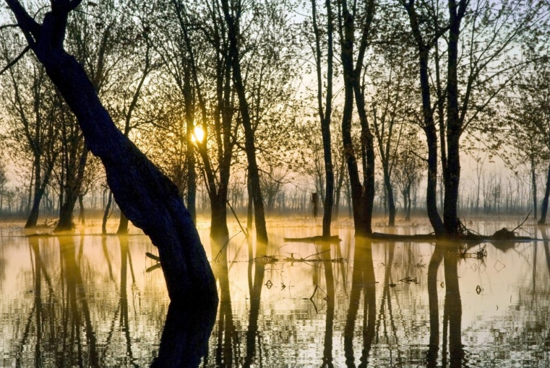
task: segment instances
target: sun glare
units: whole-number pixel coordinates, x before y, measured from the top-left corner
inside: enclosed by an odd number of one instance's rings
[[[203,129],[199,126],[195,126],[193,134],[192,133],[192,138],[193,142],[198,143],[196,142],[202,143],[204,139],[205,135],[205,133]]]

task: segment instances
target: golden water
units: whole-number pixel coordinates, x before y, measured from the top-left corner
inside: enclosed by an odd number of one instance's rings
[[[451,257],[457,265],[456,273],[446,274],[443,260],[432,276],[437,286],[437,294],[428,292],[428,269],[435,247],[432,243],[391,242],[356,244],[349,223],[343,222],[333,230],[343,241],[328,248],[315,244],[285,242],[283,238],[320,235],[318,223],[303,219],[276,220],[270,223],[270,244],[265,258],[249,261],[248,246],[236,223],[231,226],[232,239],[227,246],[227,262],[210,248],[207,225],[200,223],[199,230],[218,280],[221,303],[203,366],[305,367],[344,366],[404,367],[437,366],[506,367],[510,366],[550,367],[550,244],[541,241],[503,245],[484,244],[473,246],[465,257]],[[158,253],[147,237],[134,230],[128,237],[100,236],[94,227],[63,236],[27,236],[17,224],[3,225],[0,235],[0,367],[117,367],[148,366],[157,354],[168,307],[168,300],[162,272],[145,253]],[[475,223],[481,232],[488,233],[502,227],[502,222]],[[426,223],[413,227],[397,227],[398,232],[427,232]],[[458,291],[446,286],[453,278],[458,280]],[[429,302],[429,296],[437,298],[437,310]],[[485,246],[486,255],[480,259],[475,255]],[[430,345],[430,336],[439,338],[436,345]],[[437,313],[437,318],[430,320],[430,311]]]

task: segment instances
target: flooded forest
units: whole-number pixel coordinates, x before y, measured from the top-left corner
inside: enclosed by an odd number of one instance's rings
[[[544,1],[440,0],[217,0],[88,1],[76,0],[5,0],[0,7],[0,307],[0,366],[5,367],[542,367],[550,366],[550,242],[547,215],[550,187],[550,70],[549,55],[550,4]]]

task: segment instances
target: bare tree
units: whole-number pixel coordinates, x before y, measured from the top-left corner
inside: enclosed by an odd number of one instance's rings
[[[148,235],[159,250],[161,262],[171,300],[180,304],[197,303],[209,311],[217,306],[217,293],[213,275],[197,232],[174,184],[164,175],[137,149],[133,143],[118,130],[97,96],[96,89],[77,60],[65,51],[63,46],[69,14],[80,5],[80,1],[61,0],[53,2],[51,9],[44,16],[42,24],[32,18],[17,0],[5,0],[17,20],[18,25],[27,40],[29,47],[44,66],[50,78],[74,113],[86,139],[86,143],[91,152],[100,158],[106,170],[108,183],[119,205],[131,221]],[[208,317],[212,327],[216,313]]]

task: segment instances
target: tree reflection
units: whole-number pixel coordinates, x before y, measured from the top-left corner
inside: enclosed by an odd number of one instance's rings
[[[229,284],[229,272],[227,250],[227,239],[225,243],[219,243],[212,238],[211,247],[214,260],[212,264],[214,275],[219,284],[220,294],[218,324],[218,338],[216,348],[216,354],[215,359],[217,367],[231,367],[233,363],[238,364],[234,361],[233,350],[233,344],[236,343],[236,336],[233,318],[231,296]]]
[[[443,259],[444,249],[443,251],[441,243],[436,243],[436,245],[429,262],[428,269],[428,279],[427,283],[429,299],[429,314],[430,326],[429,349],[427,355],[427,367],[436,367],[439,348],[439,338],[440,334],[439,321],[439,310],[437,272]]]
[[[62,329],[63,343],[64,350],[77,347],[77,351],[72,354],[65,356],[61,356],[62,361],[57,366],[87,365],[91,367],[100,367],[99,360],[96,337],[92,323],[87,297],[79,264],[77,263],[74,238],[71,236],[59,236],[60,252],[62,263],[62,279],[65,284],[63,289],[63,295],[64,305],[61,312]],[[82,348],[85,344],[88,348],[87,354],[83,354]],[[85,331],[82,337],[82,331]],[[63,360],[68,359],[68,362]]]
[[[120,307],[121,315],[120,326],[124,333],[126,344],[126,353],[133,365],[137,367],[138,365],[134,363],[134,358],[132,350],[132,344],[130,335],[131,331],[129,320],[128,299],[127,292],[128,266],[129,264],[133,280],[135,279],[131,265],[131,255],[128,249],[128,237],[125,235],[120,235],[118,238],[120,246],[121,259],[120,278]]]
[[[208,342],[216,317],[216,302],[209,305],[189,301],[186,303],[179,303],[171,302],[168,311],[164,328],[161,339],[158,357],[153,362],[151,366],[155,368],[182,367],[198,367],[203,356],[207,354]]]
[[[333,367],[332,343],[333,337],[333,330],[335,306],[335,293],[334,276],[332,267],[332,263],[330,251],[330,242],[322,242],[322,251],[326,283],[327,303],[327,308],[325,326],[324,346],[323,355],[323,362],[322,367]]]
[[[250,294],[250,312],[248,329],[246,335],[246,355],[243,366],[246,367],[251,367],[254,362],[254,357],[256,354],[256,337],[258,333],[258,320],[260,308],[261,292],[264,283],[265,269],[266,265],[264,261],[258,258],[258,255],[265,255],[267,252],[267,245],[264,243],[257,242],[256,253],[257,259],[254,263],[254,278],[252,282],[252,288]]]
[[[428,267],[428,286],[430,318],[430,343],[427,358],[427,367],[433,367],[437,366],[437,358],[438,354],[440,333],[439,328],[439,314],[437,288],[437,271],[443,259],[444,265],[444,278],[445,294],[443,320],[442,361],[443,366],[459,367],[463,365],[464,353],[461,339],[462,305],[458,277],[458,266],[459,244],[452,242],[444,242],[437,242]]]
[[[344,333],[344,348],[347,367],[355,367],[355,361],[353,347],[354,329],[359,307],[361,302],[361,292],[363,292],[364,316],[362,329],[363,335],[363,347],[359,367],[366,367],[368,364],[368,359],[374,336],[376,319],[375,280],[374,269],[372,255],[372,247],[371,240],[366,238],[356,237],[355,242],[355,254],[353,264],[352,285],[350,295],[350,303],[348,311]]]

